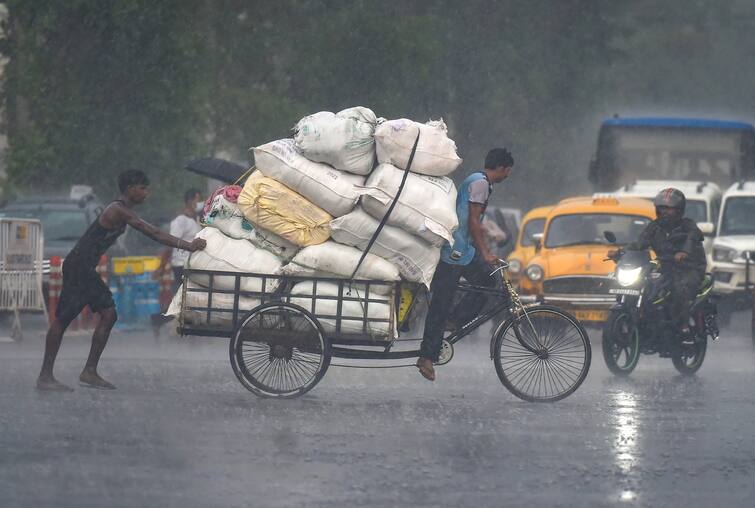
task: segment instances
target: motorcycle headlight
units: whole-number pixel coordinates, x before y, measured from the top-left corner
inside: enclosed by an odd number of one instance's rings
[[[540,281],[543,277],[544,273],[543,268],[538,265],[530,265],[526,270],[526,275],[531,282],[536,282]]]
[[[713,260],[721,262],[731,262],[737,258],[738,254],[736,250],[730,248],[722,247],[714,247],[713,252]]]
[[[508,267],[509,272],[513,274],[517,274],[521,272],[522,266],[521,262],[520,261],[516,259],[511,259],[513,260],[509,260],[509,269]]]
[[[616,278],[620,286],[625,287],[631,286],[636,283],[639,279],[643,267],[638,267],[636,268],[619,268],[616,273]]]

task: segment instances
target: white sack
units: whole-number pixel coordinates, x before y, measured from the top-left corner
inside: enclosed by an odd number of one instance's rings
[[[457,192],[452,180],[446,177],[436,177],[410,173],[398,201],[388,219],[387,224],[394,225],[422,238],[434,245],[440,247],[446,242],[453,244],[453,232],[458,228],[458,219],[456,213],[456,202]],[[381,164],[372,173],[363,187],[362,208],[379,221],[384,217],[400,186],[404,171],[389,164]]]
[[[187,286],[186,299],[186,307],[208,307],[208,292],[190,292],[188,289],[201,287],[189,281]],[[233,309],[235,295],[212,292],[212,309]],[[207,324],[207,311],[185,310],[183,314],[184,324]],[[227,325],[232,323],[233,317],[233,312],[222,312],[212,311],[210,317],[210,324],[217,325]],[[177,316],[181,311],[183,288],[183,284],[178,290],[165,314],[167,316]],[[238,308],[241,313],[252,310],[260,304],[260,300],[244,296],[239,296]]]
[[[440,258],[440,249],[409,233],[394,226],[385,225],[372,247],[370,252],[396,265],[405,279],[412,282],[421,282],[429,288],[436,267]],[[377,229],[379,222],[359,207],[354,212],[331,221],[331,234],[333,239],[340,243],[346,244],[364,250],[373,234]]]
[[[229,201],[220,193],[214,198],[209,211],[205,215],[203,220],[206,225],[218,229],[227,236],[236,239],[249,241],[256,246],[266,250],[286,260],[290,259],[296,254],[298,247],[292,243],[272,233],[253,226],[251,222],[246,219],[237,204]]]
[[[318,316],[336,316],[338,301],[334,299],[330,300],[315,298],[314,312],[312,306],[313,302],[312,294],[313,282],[299,282],[292,289],[288,302],[301,306],[315,315],[326,333],[334,333],[336,328],[336,320],[323,318]],[[362,299],[360,301],[342,300],[341,318],[350,317],[359,319],[356,320],[341,319],[341,333],[363,333],[364,303],[364,294],[354,287],[348,294],[345,286],[343,296]],[[390,332],[391,307],[388,297],[371,294],[369,299],[367,317],[371,319],[385,319],[387,322],[367,322],[367,333],[371,335],[385,336]],[[318,282],[317,287],[317,296],[338,296],[338,285],[334,283]],[[387,303],[374,302],[375,299],[384,301]]]
[[[339,171],[325,164],[310,161],[298,152],[292,139],[283,139],[253,148],[256,167],[263,175],[278,181],[335,217],[349,213],[354,207],[359,197],[356,186],[364,183],[365,177]]]
[[[204,228],[195,237],[205,239],[207,244],[205,249],[193,252],[189,259],[188,268],[192,269],[264,274],[279,274],[283,263],[281,259],[266,250],[256,247],[246,240],[238,240],[226,236],[216,228]],[[262,277],[241,277],[240,291],[262,291]],[[235,289],[235,276],[213,276],[213,287],[219,289]],[[195,283],[205,287],[209,286],[210,276],[205,274],[191,274],[190,279]],[[267,279],[265,290],[266,292],[275,290],[279,284],[279,279]]]
[[[411,169],[414,172],[434,176],[446,176],[458,168],[462,161],[457,155],[455,142],[448,137],[446,125],[442,120],[429,122],[424,124],[405,119],[385,121],[379,125],[375,131],[376,150],[379,163],[389,163],[401,169],[405,169],[419,129],[420,138]]]
[[[350,278],[363,252],[354,247],[331,241],[325,243],[307,247],[299,251],[289,264],[283,267],[282,272],[287,275],[297,276],[343,278]],[[355,277],[357,279],[384,281],[400,281],[400,275],[397,267],[388,261],[368,252]],[[391,291],[392,285],[378,286],[371,285],[372,290],[384,293]]]
[[[375,158],[374,132],[378,120],[373,111],[364,107],[354,107],[335,113],[324,111],[308,116],[299,121],[295,127],[294,139],[296,146],[304,156],[310,160],[328,164],[340,170],[361,175],[368,175],[374,166]]]

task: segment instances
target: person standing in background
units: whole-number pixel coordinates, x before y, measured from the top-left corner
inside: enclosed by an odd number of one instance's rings
[[[195,188],[190,188],[184,192],[184,206],[177,217],[171,221],[169,230],[170,234],[187,242],[191,242],[195,236],[202,228],[198,221],[198,217],[202,210],[204,203],[201,192]],[[174,278],[173,289],[174,294],[182,282],[184,268],[188,260],[190,252],[184,250],[167,248],[162,253],[160,266],[155,273],[155,277],[159,277],[164,271],[168,263],[172,266]]]

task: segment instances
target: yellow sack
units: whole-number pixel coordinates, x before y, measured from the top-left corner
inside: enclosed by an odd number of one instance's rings
[[[269,231],[299,246],[304,247],[324,243],[330,236],[330,228],[329,224],[333,217],[323,210],[284,185],[270,178],[264,177],[259,171],[255,171],[247,180],[237,202],[245,217],[256,226]]]

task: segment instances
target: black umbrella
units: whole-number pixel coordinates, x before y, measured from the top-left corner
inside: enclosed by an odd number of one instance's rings
[[[232,162],[217,158],[203,158],[189,161],[184,168],[189,171],[221,181],[228,184],[233,184],[249,169],[241,165]]]

